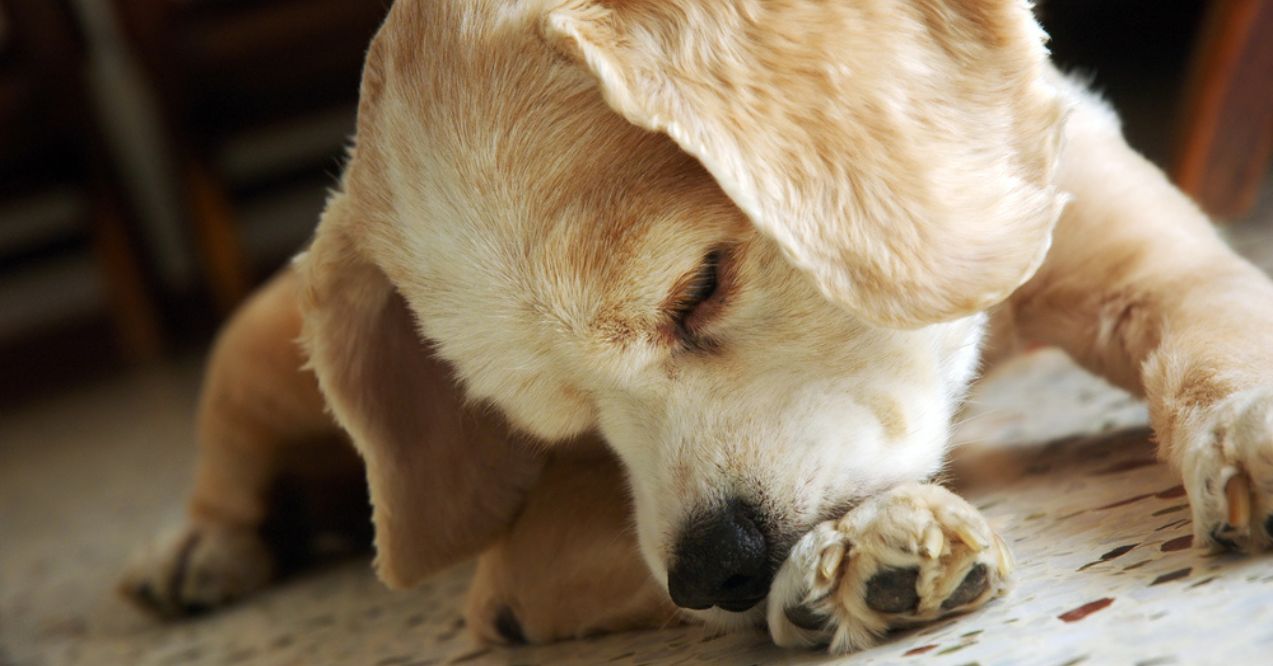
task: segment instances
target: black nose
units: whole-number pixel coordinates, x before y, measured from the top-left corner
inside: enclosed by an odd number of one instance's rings
[[[769,554],[769,544],[755,522],[755,512],[742,502],[734,501],[714,513],[690,522],[685,528],[675,549],[673,565],[669,571],[668,586],[672,600],[680,607],[699,610],[717,606],[727,611],[740,612],[753,607],[767,595],[774,573]]]

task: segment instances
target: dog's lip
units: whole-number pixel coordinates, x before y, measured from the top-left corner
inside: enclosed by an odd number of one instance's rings
[[[739,600],[733,600],[725,602],[718,602],[715,606],[728,612],[738,613],[745,612],[751,609],[761,602],[766,597],[762,596],[753,599]]]

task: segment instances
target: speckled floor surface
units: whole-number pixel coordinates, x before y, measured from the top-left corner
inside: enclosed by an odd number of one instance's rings
[[[170,625],[154,623],[113,596],[113,578],[131,549],[177,515],[192,459],[190,426],[199,363],[191,361],[70,393],[15,413],[0,414],[0,664],[160,665],[165,664],[533,664],[818,663],[822,655],[777,650],[760,633],[714,636],[697,627],[613,636],[538,648],[482,649],[469,642],[460,624],[458,608],[468,569],[446,572],[418,591],[394,594],[378,586],[364,558],[306,574],[234,609],[199,620]],[[965,445],[954,467],[963,473],[962,490],[1010,541],[1019,563],[1016,591],[975,614],[905,634],[841,663],[992,664],[1273,664],[1273,555],[1260,558],[1211,557],[1189,548],[1190,521],[1179,481],[1153,458],[1140,405],[1070,366],[1059,353],[1044,349],[1002,367],[984,383],[959,434]],[[1273,266],[1273,217],[1237,228],[1235,242],[1266,267]]]

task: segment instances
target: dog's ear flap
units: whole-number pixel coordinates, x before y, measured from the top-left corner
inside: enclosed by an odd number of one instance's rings
[[[907,327],[951,319],[997,304],[1034,273],[1045,253],[1065,198],[1052,187],[1064,110],[1049,78],[1042,35],[1024,0],[935,0],[928,2],[826,2],[819,0],[704,2],[697,0],[569,0],[545,15],[541,27],[546,40],[593,72],[609,105],[639,127],[665,133],[700,161],[756,226],[778,242],[790,260],[813,277],[824,294],[879,324]]]
[[[530,445],[511,434],[499,415],[467,405],[448,365],[433,355],[420,336],[412,311],[381,271],[364,257],[345,233],[339,196],[328,208],[312,247],[296,264],[302,280],[303,342],[331,412],[349,435],[365,462],[373,510],[379,577],[391,587],[408,587],[439,569],[475,553],[506,531],[522,504],[526,491],[538,476],[542,464]]]

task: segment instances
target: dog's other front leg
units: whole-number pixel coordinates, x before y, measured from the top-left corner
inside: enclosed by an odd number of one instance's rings
[[[557,453],[548,464],[512,529],[482,555],[467,601],[466,626],[479,641],[498,643],[540,643],[619,631],[658,628],[679,624],[684,620],[671,601],[665,587],[655,580],[639,554],[626,482],[618,462],[596,442],[594,451]]]
[[[292,478],[322,482],[328,495],[349,487],[352,502],[365,507],[365,496],[358,498],[363,476],[355,452],[327,415],[314,376],[302,369],[304,359],[296,340],[300,332],[295,276],[286,270],[255,295],[222,330],[211,356],[199,404],[197,435],[199,448],[195,477],[184,524],[155,540],[135,556],[122,580],[120,589],[143,605],[164,615],[188,614],[229,603],[267,584],[277,574],[277,553],[261,534],[281,479]]]
[[[1197,207],[1167,181],[1162,173],[1126,145],[1112,113],[1075,87],[1078,104],[1069,123],[1060,185],[1074,196],[1056,230],[1053,249],[1039,273],[1013,296],[1009,305],[1016,329],[1023,338],[1057,344],[1083,365],[1120,386],[1147,398],[1161,456],[1181,471],[1193,510],[1195,544],[1240,549],[1268,546],[1273,521],[1273,282],[1226,246]]]
[[[910,626],[975,609],[1006,590],[1012,563],[1010,553],[979,512],[961,498],[939,485],[912,483],[868,499],[839,519],[823,522],[797,543],[775,579],[768,603],[768,627],[775,642],[782,646],[828,645],[834,654],[869,648],[890,628]]]

